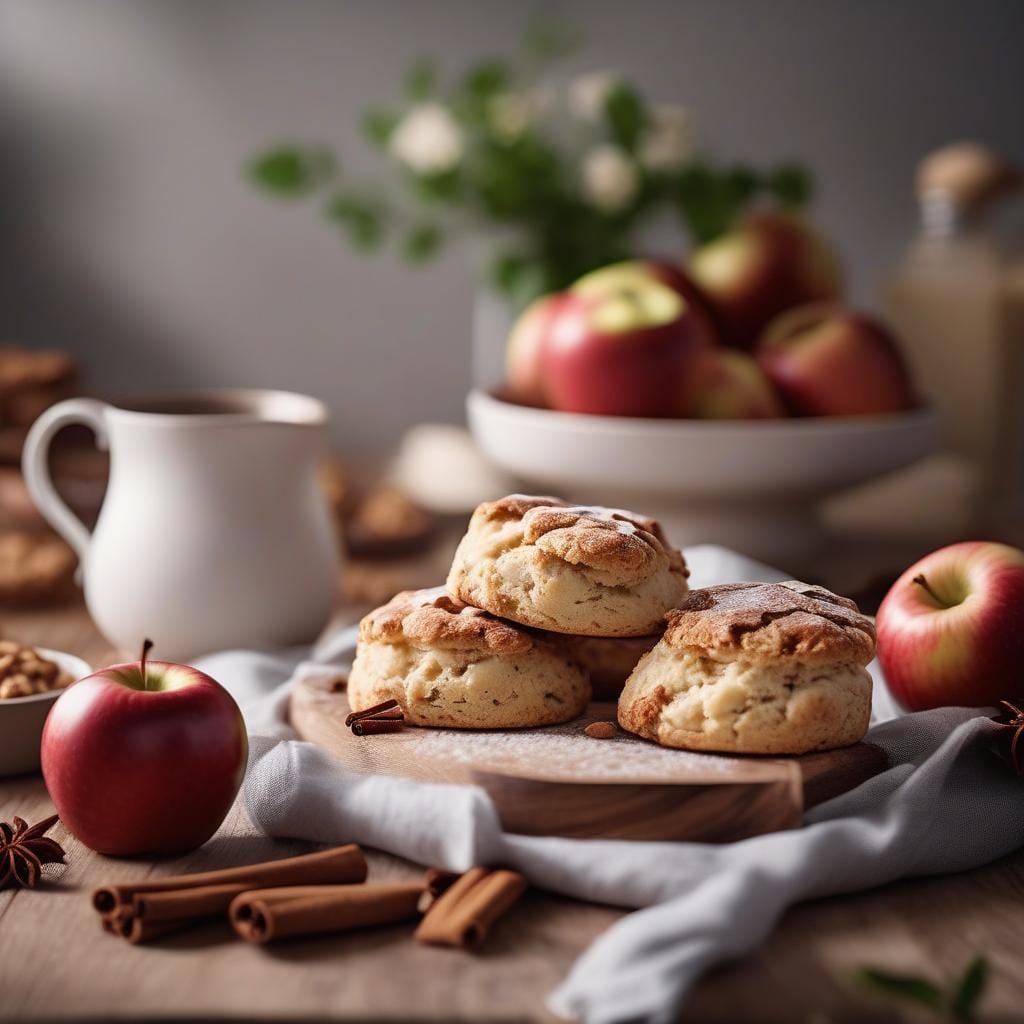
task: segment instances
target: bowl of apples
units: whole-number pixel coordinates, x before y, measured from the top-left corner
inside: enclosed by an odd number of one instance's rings
[[[841,305],[838,269],[829,249],[805,224],[787,215],[762,213],[693,253],[686,267],[655,260],[628,261],[590,272],[564,292],[540,298],[523,312],[508,339],[505,386],[495,391],[475,390],[468,395],[468,425],[487,459],[531,489],[550,490],[576,500],[638,508],[662,520],[676,543],[718,542],[763,559],[781,561],[807,555],[824,540],[818,509],[826,498],[914,463],[936,449],[939,424],[934,410],[918,398],[896,340],[881,321]]]

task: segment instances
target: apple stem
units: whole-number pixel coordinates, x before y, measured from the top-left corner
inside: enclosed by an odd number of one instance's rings
[[[913,577],[911,582],[918,585],[938,603],[943,604],[941,600],[931,587],[923,573]]]
[[[148,691],[147,656],[154,645],[152,640],[147,638],[143,641],[140,659],[141,671],[143,682],[143,689]]]

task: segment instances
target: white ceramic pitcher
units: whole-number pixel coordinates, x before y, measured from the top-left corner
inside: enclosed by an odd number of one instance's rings
[[[272,648],[312,641],[330,617],[337,584],[338,552],[327,506],[317,484],[317,467],[326,450],[326,409],[314,398],[285,392],[236,390],[203,392],[114,406],[90,399],[65,400],[46,411],[32,427],[24,449],[23,466],[28,489],[42,514],[78,553],[88,609],[101,632],[123,651],[136,652],[146,636],[154,640],[156,657],[182,661],[210,651],[237,647]],[[95,432],[98,446],[110,449],[110,482],[93,535],[58,497],[47,468],[48,445],[59,430],[70,423],[83,423]]]

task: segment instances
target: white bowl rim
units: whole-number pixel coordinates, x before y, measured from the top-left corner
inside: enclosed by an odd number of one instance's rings
[[[482,389],[471,389],[467,401],[475,405],[488,406],[505,414],[546,421],[548,426],[573,427],[599,433],[675,436],[685,432],[726,434],[730,431],[748,435],[752,427],[760,433],[839,434],[852,432],[883,433],[892,429],[933,424],[939,418],[934,404],[924,399],[914,408],[902,412],[838,417],[785,417],[774,419],[735,419],[705,420],[690,418],[650,418],[572,413],[521,405],[501,399]]]
[[[93,673],[92,667],[82,658],[69,653],[34,645],[28,645],[45,657],[55,662],[66,671],[75,676],[74,683]],[[54,700],[66,691],[69,687],[63,687],[21,697],[7,698],[0,701],[0,714],[5,706],[20,706],[28,703]],[[81,667],[86,670],[79,674]]]

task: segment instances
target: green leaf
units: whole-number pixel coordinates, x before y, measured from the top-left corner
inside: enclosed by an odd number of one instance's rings
[[[409,230],[404,241],[403,250],[406,260],[411,263],[420,264],[427,262],[439,249],[443,240],[441,229],[434,225],[425,224],[416,226]]]
[[[500,252],[493,257],[490,266],[490,278],[493,285],[500,291],[508,295],[515,295],[517,290],[529,268],[529,261],[524,257],[516,253]]]
[[[722,171],[703,164],[693,164],[685,169],[676,181],[676,198],[680,212],[696,244],[702,244],[715,238],[729,230],[750,201],[763,186],[757,174],[742,164]]]
[[[500,61],[493,60],[483,62],[469,70],[466,75],[463,83],[465,91],[477,102],[485,102],[492,97],[506,88],[510,77],[507,66]]]
[[[760,184],[758,176],[748,168],[741,166],[735,166],[723,174],[723,193],[737,209],[746,204],[756,193]]]
[[[950,1007],[953,1018],[958,1021],[968,1022],[973,1019],[974,1010],[985,990],[989,973],[988,960],[983,956],[977,956],[970,963],[959,980],[951,999]]]
[[[249,162],[246,169],[250,180],[267,191],[283,197],[297,197],[306,195],[327,181],[333,174],[335,166],[332,154],[324,147],[313,147],[279,146],[258,155]]]
[[[453,170],[434,174],[417,176],[416,181],[416,190],[420,198],[426,203],[441,202],[449,202],[458,198],[461,192],[462,182],[457,170]]]
[[[419,102],[427,99],[434,93],[437,82],[437,73],[435,63],[428,58],[422,58],[412,65],[406,73],[404,83],[405,94],[411,100]]]
[[[605,102],[605,113],[613,138],[622,148],[631,153],[635,152],[641,135],[647,123],[647,114],[639,94],[629,86],[621,83],[615,85],[609,92]]]
[[[813,182],[809,171],[800,165],[790,164],[780,166],[768,175],[765,183],[767,188],[785,206],[795,208],[805,207],[813,195]]]
[[[378,109],[371,109],[364,114],[362,120],[363,133],[370,142],[378,146],[383,147],[387,145],[391,135],[400,118],[394,112]]]
[[[862,967],[853,972],[852,979],[863,987],[882,995],[928,1007],[934,1010],[942,1010],[944,1003],[942,993],[934,984],[926,979],[910,975],[897,974],[869,967]]]
[[[383,234],[383,218],[381,210],[361,197],[348,193],[339,193],[331,198],[326,207],[326,216],[340,226],[345,232],[354,248],[368,250],[375,248],[379,243]]]

